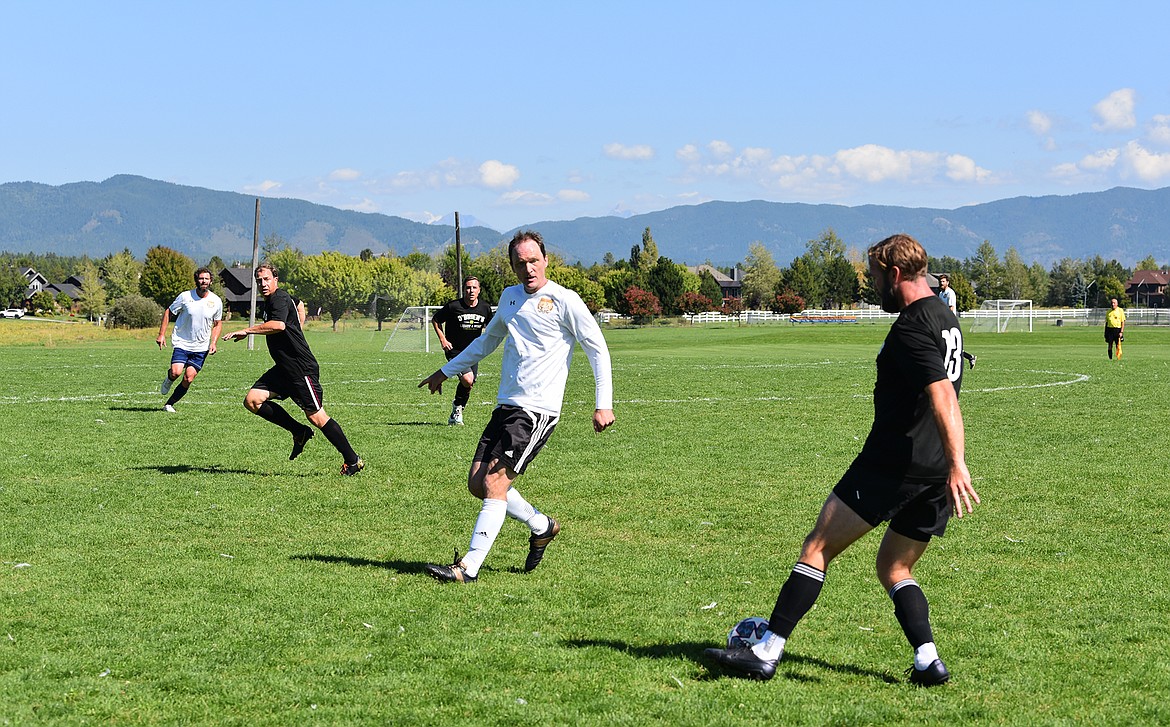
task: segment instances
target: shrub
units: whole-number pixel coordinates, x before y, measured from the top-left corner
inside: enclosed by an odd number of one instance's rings
[[[724,298],[721,310],[722,314],[732,316],[737,315],[745,310],[745,306],[741,298],[726,297]]]
[[[799,295],[789,288],[785,288],[780,294],[776,295],[771,307],[774,312],[789,314],[799,313],[805,309],[805,300]]]
[[[43,313],[47,315],[52,315],[56,310],[56,302],[52,294],[47,291],[41,290],[33,295],[30,304],[35,313]]]
[[[635,286],[631,286],[626,291],[623,297],[623,309],[618,311],[633,317],[635,323],[643,323],[662,313],[662,309],[658,297],[652,292],[644,290]]]
[[[687,291],[678,297],[676,305],[679,310],[683,313],[691,315],[711,310],[715,308],[710,298],[699,293]]]
[[[106,328],[150,328],[160,324],[163,308],[153,300],[138,294],[130,294],[117,300],[108,314],[106,322]]]

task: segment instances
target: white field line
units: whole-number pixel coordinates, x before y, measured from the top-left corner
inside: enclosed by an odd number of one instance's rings
[[[0,403],[24,405],[58,402],[68,403],[77,402],[110,401],[149,404],[164,401],[157,389],[147,391],[102,393],[76,396],[46,397],[24,397],[10,396],[0,397]],[[809,401],[840,398],[840,394],[827,394],[818,396],[777,396],[697,397],[615,400],[615,404],[628,405],[684,404],[720,404],[724,403]],[[416,409],[437,406],[444,407],[449,406],[447,391],[434,400],[415,403],[344,402],[329,400],[327,387],[357,384],[387,384],[399,382],[417,383],[413,377],[398,378],[352,379],[326,382],[326,406],[388,408],[392,407]],[[1057,381],[996,387],[963,388],[962,395],[995,393],[1005,391],[1037,389],[1088,382],[1092,376],[1085,374],[1045,370],[1021,370],[1026,374],[1068,377]],[[209,401],[205,399],[185,400],[182,405],[240,405],[247,384],[237,387],[202,387],[197,379],[194,387],[203,394],[234,392],[239,395],[228,400]],[[766,364],[745,366],[717,365],[702,367],[708,369],[805,367],[805,364]],[[872,393],[851,394],[854,399],[871,399]],[[589,406],[594,402],[581,400],[565,402],[574,405]],[[477,402],[481,405],[490,405],[496,402],[492,399]],[[806,366],[822,366],[835,363],[827,361]],[[690,365],[690,369],[701,368]]]

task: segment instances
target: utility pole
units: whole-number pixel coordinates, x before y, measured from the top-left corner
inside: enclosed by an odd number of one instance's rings
[[[252,269],[251,301],[250,306],[249,327],[254,327],[256,318],[256,308],[257,294],[255,278],[256,271],[258,264],[259,236],[258,232],[259,228],[260,214],[260,199],[256,198],[255,205],[254,232],[253,236]],[[254,350],[254,335],[248,335],[248,351]]]
[[[462,292],[463,278],[462,263],[459,214],[456,210],[454,214],[455,226],[456,273],[456,278],[454,286],[457,295],[461,296]]]

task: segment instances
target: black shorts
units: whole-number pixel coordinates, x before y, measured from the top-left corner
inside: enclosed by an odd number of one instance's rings
[[[951,512],[946,482],[909,482],[888,474],[851,466],[833,489],[833,493],[870,525],[875,527],[888,520],[893,531],[913,540],[928,542],[932,536],[940,536],[944,534]]]
[[[275,366],[268,370],[253,384],[252,388],[267,391],[271,394],[274,399],[290,399],[300,408],[308,414],[313,414],[323,409],[323,391],[318,379],[307,375],[300,377],[291,376],[282,368]]]
[[[1111,343],[1119,341],[1122,332],[1122,328],[1106,327],[1104,330],[1104,337],[1107,342]]]
[[[444,351],[445,356],[447,361],[450,361],[462,352],[462,350],[457,350],[453,349],[449,351]],[[469,369],[458,373],[459,377],[468,370],[472,373],[474,380],[478,375],[478,362]]]
[[[560,417],[532,412],[511,405],[500,405],[493,412],[476,449],[473,461],[486,463],[498,459],[518,474],[522,474],[528,465],[546,444]]]

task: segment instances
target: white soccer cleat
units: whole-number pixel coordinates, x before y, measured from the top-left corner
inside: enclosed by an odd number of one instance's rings
[[[164,378],[159,388],[160,394],[164,395],[168,394],[173,384],[173,380],[168,377],[164,377]]]
[[[163,408],[164,411],[171,414],[177,413],[174,407],[169,404],[165,404]]]
[[[461,426],[464,425],[463,416],[463,406],[455,405],[453,408],[447,424],[451,426],[457,425]]]

